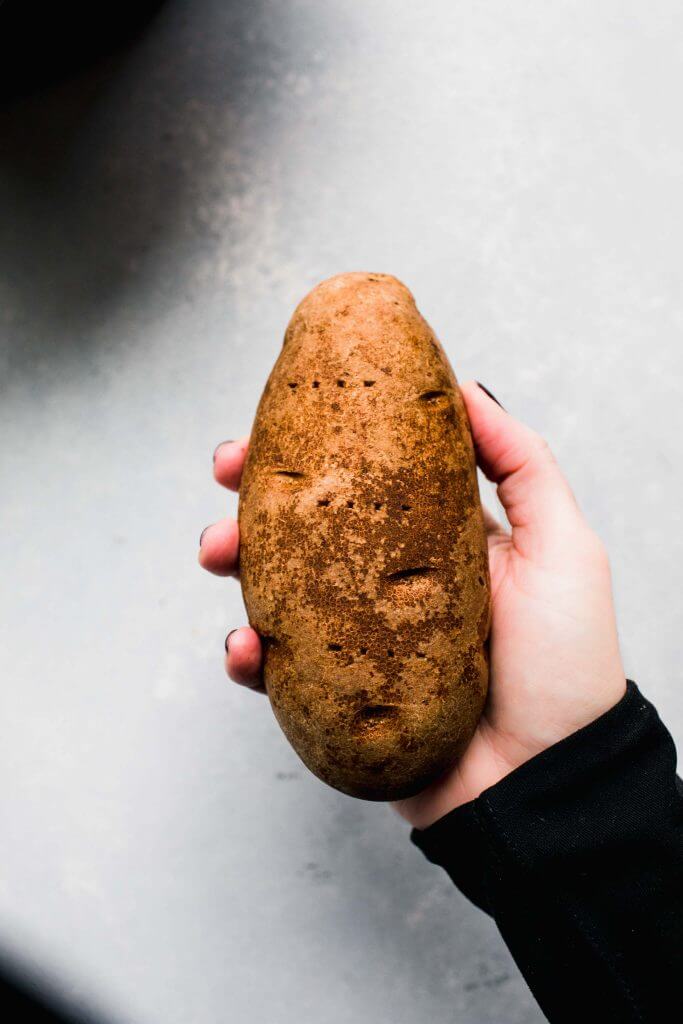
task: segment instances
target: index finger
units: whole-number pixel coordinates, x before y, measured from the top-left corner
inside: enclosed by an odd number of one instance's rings
[[[248,446],[249,436],[235,441],[226,441],[219,444],[214,453],[213,459],[214,467],[214,477],[218,483],[234,491],[238,491]]]

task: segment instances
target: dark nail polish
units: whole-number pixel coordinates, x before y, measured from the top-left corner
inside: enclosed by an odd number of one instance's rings
[[[227,635],[225,639],[225,649],[228,654],[229,652],[229,643],[230,637],[238,630],[236,629],[232,629]]]
[[[488,388],[478,381],[477,382],[478,386],[502,409],[505,411],[505,408],[496,397]]]
[[[233,439],[229,439],[221,442],[217,445],[214,451],[213,456],[213,462],[215,463],[216,458],[218,449],[224,445],[229,443],[233,443]]]
[[[209,528],[207,525],[207,527],[203,529],[200,535],[199,542],[199,547],[201,548],[203,537]]]

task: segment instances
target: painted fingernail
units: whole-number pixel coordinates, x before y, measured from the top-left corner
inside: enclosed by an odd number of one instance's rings
[[[204,536],[209,528],[208,525],[207,527],[203,529],[200,535],[199,542],[199,547],[201,548],[202,543]]]
[[[238,630],[236,629],[232,629],[227,635],[225,639],[225,647],[226,653],[229,653],[229,645],[230,637]]]
[[[213,462],[215,463],[218,451],[222,446],[226,444],[233,443],[233,439],[228,439],[230,440],[225,440],[219,443],[216,447],[213,454]]]
[[[477,381],[478,386],[501,408],[505,411],[505,408],[491,391],[484,385],[481,382]]]

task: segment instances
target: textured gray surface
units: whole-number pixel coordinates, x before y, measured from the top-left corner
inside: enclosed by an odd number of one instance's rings
[[[411,286],[463,379],[475,375],[551,441],[594,525],[610,546],[626,663],[681,740],[683,701],[678,687],[682,537],[679,525],[683,302],[681,298],[683,14],[678,3],[509,3],[176,0],[128,53],[79,79],[0,115],[1,517],[0,670],[2,685],[0,921],[6,937],[79,992],[133,1021],[196,1024],[227,1020],[285,1024],[538,1022],[541,1017],[492,925],[410,847],[405,826],[385,808],[353,801],[325,788],[300,767],[263,700],[229,685],[222,676],[222,637],[244,617],[236,584],[203,576],[194,561],[200,528],[236,505],[210,482],[210,454],[217,440],[246,432],[293,304],[319,279],[345,268],[393,271]]]

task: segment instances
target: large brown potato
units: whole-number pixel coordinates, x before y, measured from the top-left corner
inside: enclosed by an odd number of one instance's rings
[[[489,679],[486,646],[490,617],[488,556],[469,425],[460,390],[443,351],[406,287],[389,275],[348,272],[318,285],[296,308],[258,408],[242,482],[239,513],[241,580],[249,622],[263,637],[265,686],[279,723],[302,760],[321,779],[345,793],[368,799],[387,800],[414,794],[449,767],[469,743],[482,709]]]

